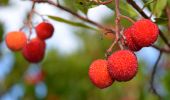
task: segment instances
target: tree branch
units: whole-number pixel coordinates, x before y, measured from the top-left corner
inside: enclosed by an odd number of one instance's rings
[[[31,10],[29,13],[28,19],[27,24],[28,22],[29,31],[28,42],[30,39],[32,34],[32,30],[33,26],[32,23],[32,19],[34,11],[35,6],[35,2],[33,2]]]
[[[160,61],[162,55],[162,51],[160,51],[160,52],[155,64],[154,64],[151,76],[150,85],[151,87],[150,88],[153,93],[157,96],[158,96],[160,100],[163,100],[160,98],[162,98],[158,92],[157,92],[155,87],[154,86],[154,81],[157,69],[159,61]]]
[[[135,21],[129,17],[124,15],[120,15],[120,17],[126,19],[132,23],[133,25],[135,22]]]
[[[166,8],[166,14],[168,17],[168,29],[170,33],[170,7],[168,5]]]
[[[162,52],[166,53],[170,53],[170,49],[168,48],[164,48],[166,47],[162,48],[161,48],[155,45],[152,45],[152,47]]]
[[[56,4],[56,3],[50,0],[30,0],[37,3],[47,3],[54,6],[67,12],[80,19],[94,25],[100,28],[110,32],[113,33],[115,33],[115,30],[113,29],[108,28],[104,26],[89,19],[85,17],[81,16],[78,14],[65,7],[60,5],[61,4]]]
[[[121,19],[120,15],[121,17],[119,6],[119,0],[115,0],[115,15],[116,13],[115,26],[116,36],[116,40],[118,40],[119,47],[122,49],[123,49],[120,39],[120,17]]]

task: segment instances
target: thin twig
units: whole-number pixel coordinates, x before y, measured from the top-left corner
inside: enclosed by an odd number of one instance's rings
[[[128,16],[120,15],[120,17],[126,19],[132,23],[135,23],[135,21],[129,17]]]
[[[155,77],[158,65],[158,64],[160,60],[162,55],[162,51],[160,51],[160,52],[155,64],[154,64],[151,76],[150,85],[151,87],[150,88],[153,93],[157,96],[158,96],[160,100],[163,100],[160,98],[162,98],[158,92],[157,92],[155,87],[154,84]]]
[[[121,36],[120,31],[120,14],[121,16],[119,6],[119,0],[115,0],[115,11],[116,15],[115,24],[116,38],[117,38],[118,42],[120,48],[123,49],[122,42],[121,44],[120,38],[120,34]]]
[[[105,53],[106,58],[109,56],[112,51],[112,50],[116,43],[118,43],[120,38],[120,27],[119,29],[120,23],[120,17],[119,4],[119,0],[115,0],[115,4],[116,4],[115,8],[116,16],[115,23],[115,27],[116,31],[115,29],[116,33],[116,37],[112,44],[110,45],[109,49],[107,49],[106,55]],[[120,44],[119,46],[121,47]]]
[[[27,24],[28,22],[29,31],[28,42],[30,39],[32,34],[32,30],[33,26],[32,23],[32,19],[33,15],[36,2],[33,1],[32,7],[30,12],[29,13],[28,20]]]
[[[47,20],[43,17],[46,15],[43,15],[34,10],[34,13],[38,15],[42,20],[42,21],[46,21]]]
[[[61,9],[67,12],[80,19],[94,25],[98,27],[107,31],[111,31],[114,35],[115,31],[116,30],[108,28],[102,25],[91,20],[76,13],[65,7],[60,5],[61,4],[56,4],[56,3],[50,0],[30,0],[37,3],[47,3]]]
[[[168,17],[168,29],[170,33],[170,7],[168,5],[166,8],[166,14]]]
[[[109,48],[108,50],[107,48],[106,55],[105,55],[107,59],[108,55],[109,57],[111,53],[113,48],[118,41],[118,38],[116,38]]]
[[[152,45],[152,47],[162,52],[166,53],[170,53],[170,49],[168,48],[164,48],[166,47],[162,48],[161,48],[155,45]]]

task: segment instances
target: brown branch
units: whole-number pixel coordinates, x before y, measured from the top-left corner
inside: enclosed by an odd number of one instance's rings
[[[80,19],[94,25],[98,27],[107,31],[111,31],[109,32],[113,33],[116,31],[113,29],[111,29],[104,26],[91,20],[76,13],[65,7],[60,5],[61,4],[56,4],[56,3],[50,0],[30,0],[37,3],[47,3],[54,6],[67,12]]]
[[[164,48],[166,47],[162,48],[161,48],[155,45],[152,45],[152,47],[162,52],[166,53],[170,53],[170,48]]]
[[[140,13],[138,14],[140,14],[145,18],[150,19],[149,16],[147,16],[145,12],[136,4],[137,3],[132,0],[127,0],[128,3]],[[168,40],[164,35],[162,31],[159,29],[160,36],[162,39],[166,44],[167,45],[170,47],[170,44]]]
[[[29,29],[29,31],[28,42],[30,39],[32,34],[32,30],[33,26],[32,23],[32,19],[34,11],[35,5],[36,3],[33,1],[32,7],[30,12],[29,13],[28,20],[27,21]]]
[[[115,6],[116,4],[115,9],[116,16],[115,23],[115,27],[116,31],[115,29],[116,33],[116,37],[112,44],[110,46],[107,50],[105,55],[106,57],[107,59],[109,55],[110,57],[110,52],[111,54],[112,50],[116,43],[118,43],[120,38],[120,26],[119,28],[120,24],[120,17],[119,4],[119,0],[115,0]]]
[[[118,41],[118,38],[116,38],[109,48],[108,50],[107,48],[106,55],[105,53],[106,58],[110,56],[111,53],[113,48]]]
[[[136,22],[135,21],[129,17],[128,16],[120,15],[120,17],[126,19],[132,23],[132,24]]]
[[[157,69],[159,61],[160,61],[162,55],[162,51],[160,51],[160,52],[155,64],[154,64],[151,76],[150,84],[150,88],[153,93],[157,96],[158,96],[160,100],[163,100],[160,98],[162,98],[158,92],[157,93],[156,89],[154,85],[154,81]]]
[[[166,13],[168,17],[168,29],[170,33],[170,7],[167,6],[166,9]]]
[[[146,12],[142,12],[144,11],[136,4],[137,3],[132,0],[127,0],[128,3],[140,13],[143,17],[148,19],[149,17],[144,13]]]
[[[119,6],[119,0],[115,0],[115,15],[116,13],[115,26],[116,36],[116,40],[118,40],[119,47],[122,49],[123,49],[120,39],[120,34],[121,36],[120,31],[120,17],[121,19],[120,15],[121,17]]]

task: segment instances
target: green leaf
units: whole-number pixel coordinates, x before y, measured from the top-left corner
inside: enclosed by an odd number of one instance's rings
[[[0,43],[2,41],[4,30],[2,23],[0,23]]]
[[[88,10],[88,9],[92,7],[92,3],[87,0],[76,0],[75,6],[84,13],[87,14]]]
[[[76,12],[79,11],[84,12],[82,13],[87,14],[89,8],[95,7],[93,6],[96,4],[93,4],[95,3],[89,0],[64,0],[65,6],[68,6],[66,7],[71,9],[71,10]]]
[[[167,4],[167,0],[157,0],[156,2],[151,4],[152,8],[153,15],[154,14],[156,17],[160,17],[162,14]]]
[[[9,0],[0,0],[0,5],[7,5],[9,2]]]
[[[157,24],[160,25],[168,25],[168,18],[155,18]]]
[[[73,26],[85,28],[91,29],[96,31],[97,29],[94,28],[84,24],[83,23],[75,22],[68,20],[55,16],[48,16],[49,18],[59,22],[65,23]]]
[[[124,1],[126,0],[120,0],[120,6],[119,4],[121,14],[126,15],[130,16],[128,17],[133,17],[134,18],[138,16],[138,14],[137,13],[131,5],[127,4],[128,3]],[[115,3],[110,3],[112,4],[108,4],[107,7],[113,10],[115,10]]]
[[[169,8],[170,6],[170,0],[167,0],[168,4]]]
[[[150,4],[155,2],[155,0],[148,0],[144,5],[144,7],[149,7]]]

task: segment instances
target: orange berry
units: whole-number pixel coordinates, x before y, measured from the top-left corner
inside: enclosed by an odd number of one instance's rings
[[[7,33],[5,40],[6,43],[8,48],[13,51],[17,51],[21,50],[26,43],[27,42],[27,38],[24,32],[18,31],[15,31]]]
[[[109,74],[107,67],[107,61],[105,60],[99,59],[94,61],[93,61],[91,65],[90,66],[89,71],[89,75],[90,79],[95,86],[102,89],[103,88],[105,88],[111,85],[112,85],[113,81],[114,81]]]

